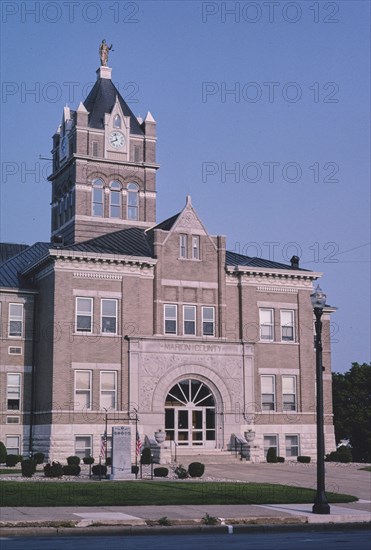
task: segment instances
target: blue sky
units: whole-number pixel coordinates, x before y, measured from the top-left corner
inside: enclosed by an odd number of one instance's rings
[[[339,308],[333,318],[333,371],[346,372],[353,361],[369,361],[370,341],[370,230],[370,109],[370,5],[369,1],[291,2],[112,1],[102,2],[2,2],[2,54],[1,148],[2,162],[0,239],[6,242],[48,241],[50,233],[50,185],[45,178],[50,164],[38,157],[50,158],[51,138],[60,121],[65,103],[75,109],[95,81],[99,60],[97,49],[103,37],[115,47],[109,59],[113,79],[134,113],[144,116],[149,109],[158,123],[158,222],[182,209],[187,192],[210,233],[227,235],[228,249],[285,262],[296,252],[301,258],[301,266],[324,273],[321,283],[330,304]]]

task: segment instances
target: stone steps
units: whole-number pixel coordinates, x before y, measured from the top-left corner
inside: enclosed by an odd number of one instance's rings
[[[183,450],[177,452],[177,458],[176,463],[179,464],[187,465],[192,462],[200,462],[204,464],[235,464],[241,461],[239,455],[236,456],[234,452],[224,450],[216,449],[194,450]],[[174,454],[172,457],[174,463]],[[243,461],[247,461],[244,458]]]

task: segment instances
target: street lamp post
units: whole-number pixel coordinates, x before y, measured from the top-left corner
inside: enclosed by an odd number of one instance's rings
[[[324,434],[323,390],[322,346],[322,341],[321,337],[322,331],[322,323],[321,319],[326,300],[326,296],[318,285],[315,291],[311,296],[314,313],[316,319],[315,323],[316,335],[316,402],[317,426],[317,490],[312,511],[317,514],[330,514],[330,507],[327,501],[325,491],[325,470],[324,459],[325,455]]]

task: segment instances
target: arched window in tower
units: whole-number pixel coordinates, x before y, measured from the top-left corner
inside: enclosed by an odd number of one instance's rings
[[[121,218],[121,186],[120,182],[116,181],[112,181],[110,185],[110,217],[115,218]]]
[[[135,183],[129,183],[127,187],[127,209],[128,207],[127,218],[130,220],[138,220],[139,208],[139,186]]]
[[[114,128],[121,128],[121,119],[120,115],[117,114],[114,118],[114,120],[113,124]]]
[[[93,181],[92,198],[92,216],[103,217],[104,213],[104,183],[102,179],[97,179]]]

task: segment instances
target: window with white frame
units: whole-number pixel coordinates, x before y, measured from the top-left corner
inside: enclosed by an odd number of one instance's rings
[[[117,334],[117,299],[101,299],[101,332],[107,334]]]
[[[91,386],[92,380],[92,372],[88,370],[75,370],[75,395],[74,410],[91,410],[91,394],[92,390]]]
[[[130,220],[139,220],[139,186],[135,183],[129,183],[127,187],[127,218]]]
[[[202,307],[202,334],[206,336],[214,336],[215,334],[215,308],[213,307],[206,306]]]
[[[274,337],[273,328],[273,309],[259,309],[260,327],[260,339],[266,341],[273,341]]]
[[[24,308],[23,304],[11,303],[9,305],[9,318],[8,333],[10,337],[22,337],[23,333],[23,322]]]
[[[92,144],[92,156],[93,156],[97,157],[98,155],[98,143],[97,141],[93,141]]]
[[[165,334],[177,334],[177,306],[172,304],[165,304],[164,307],[164,328]]]
[[[20,436],[18,435],[6,435],[6,446],[7,454],[11,454],[20,455],[20,450],[21,452],[20,445]]]
[[[180,258],[186,259],[188,256],[188,235],[186,234],[180,234],[179,239],[179,245],[180,249],[179,252]]]
[[[265,458],[267,457],[268,449],[270,448],[274,448],[277,456],[279,455],[278,440],[278,436],[276,435],[264,435],[263,438],[264,452]]]
[[[183,315],[184,331],[184,335],[195,335],[196,333],[196,307],[194,306],[185,305],[184,307],[183,305]]]
[[[97,179],[93,181],[92,194],[92,216],[103,217],[104,215],[104,183],[102,179]]]
[[[299,456],[299,435],[287,435],[286,434],[285,439],[286,457],[295,457]]]
[[[74,454],[82,459],[83,458],[92,456],[92,436],[90,435],[78,435],[80,436],[75,436],[75,449]]]
[[[283,408],[284,411],[297,411],[296,388],[296,376],[282,376],[282,380]]]
[[[281,341],[295,341],[294,318],[294,310],[281,310],[280,314],[281,320]]]
[[[275,411],[275,377],[268,375],[261,375],[261,387],[262,411]]]
[[[102,371],[100,375],[100,405],[102,409],[111,410],[116,410],[117,406],[117,371]]]
[[[195,259],[199,260],[200,258],[200,236],[196,235],[193,235],[192,238],[192,258]]]
[[[21,395],[21,374],[15,373],[7,373],[7,410],[13,410],[20,411]]]
[[[76,332],[92,333],[93,302],[93,298],[76,297]]]
[[[116,181],[112,181],[110,185],[110,217],[115,218],[121,218],[121,186],[120,182]]]

